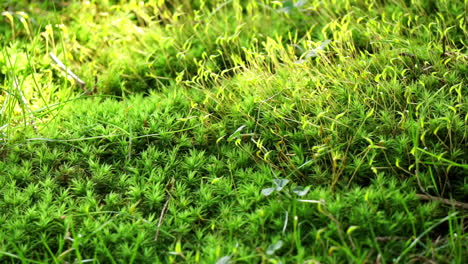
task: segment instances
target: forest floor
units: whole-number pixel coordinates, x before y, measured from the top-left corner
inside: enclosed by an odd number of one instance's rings
[[[468,104],[467,1],[404,0],[382,1],[352,0],[314,1],[227,0],[81,1],[6,1],[1,2],[0,28],[0,263],[439,263],[465,263],[468,258],[467,212],[468,208]]]

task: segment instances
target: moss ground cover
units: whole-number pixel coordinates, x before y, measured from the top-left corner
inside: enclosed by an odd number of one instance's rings
[[[467,1],[347,1],[256,1],[252,0],[204,1],[52,1],[6,1],[2,3],[0,70],[0,263],[421,263],[464,263],[468,257],[467,214],[468,171],[467,34]],[[50,58],[50,52],[87,84],[81,85]]]

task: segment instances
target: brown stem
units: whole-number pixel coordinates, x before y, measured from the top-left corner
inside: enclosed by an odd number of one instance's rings
[[[466,203],[461,202],[453,200],[438,197],[422,194],[416,194],[417,197],[422,200],[435,201],[437,201],[447,205],[453,205],[454,207],[458,207],[464,209],[464,210],[468,210],[468,204]]]

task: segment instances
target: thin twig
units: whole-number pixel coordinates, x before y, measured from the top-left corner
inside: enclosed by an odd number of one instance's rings
[[[170,200],[170,196],[165,203],[161,212],[157,227],[157,231],[156,232],[154,241],[157,241],[159,236],[160,228],[160,227],[162,223],[163,218],[167,209],[168,204]]]
[[[395,236],[384,236],[380,237],[376,237],[375,240],[378,242],[387,242],[395,240],[404,240],[408,239],[407,237]]]
[[[461,202],[453,200],[438,197],[422,194],[416,194],[417,197],[422,200],[435,201],[437,201],[447,205],[453,205],[454,207],[458,207],[464,209],[464,210],[468,210],[468,204],[466,203]]]
[[[84,89],[84,87],[86,83],[82,80],[67,67],[54,53],[50,52],[49,55],[52,60],[65,72],[72,78]]]

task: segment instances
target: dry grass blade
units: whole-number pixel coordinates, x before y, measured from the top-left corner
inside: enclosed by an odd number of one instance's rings
[[[157,241],[159,236],[160,228],[163,219],[166,211],[167,209],[168,204],[170,200],[170,197],[165,203],[161,212],[158,222],[157,230],[156,232],[154,241]]]
[[[82,80],[67,67],[54,53],[50,52],[49,55],[52,60],[60,67],[60,69],[67,73],[68,75],[69,76],[75,80],[83,89],[86,83]]]

